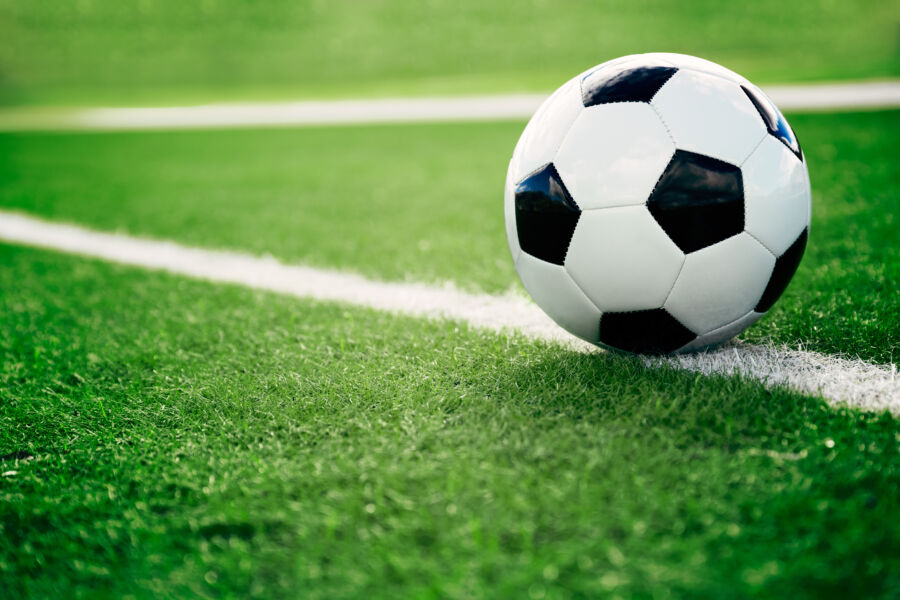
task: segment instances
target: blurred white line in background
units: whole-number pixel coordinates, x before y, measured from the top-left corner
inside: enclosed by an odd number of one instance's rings
[[[782,111],[813,111],[852,110],[870,108],[891,108],[900,106],[900,81],[875,81],[871,82],[819,84],[813,85],[800,85],[766,86],[765,91]]]
[[[256,127],[467,121],[492,121],[530,118],[547,94],[513,94],[457,97],[386,98],[382,99],[220,104],[189,106],[119,108],[95,108],[68,110],[23,107],[0,110],[0,130],[122,130]],[[764,88],[776,104],[784,111],[828,111],[900,107],[900,81],[881,81],[806,85],[772,86]]]
[[[0,210],[0,240],[96,258],[137,267],[162,270],[199,279],[235,284],[305,298],[340,302],[417,317],[453,319],[486,330],[518,333],[533,339],[565,344],[579,351],[594,352],[598,349],[569,335],[555,324],[535,305],[523,297],[466,293],[450,285],[439,287],[422,284],[379,282],[358,275],[325,269],[285,265],[272,258],[261,258],[243,254],[188,247],[174,243],[99,232],[76,226],[50,222],[15,213]],[[667,365],[708,375],[739,375],[767,386],[784,386],[802,393],[822,396],[832,404],[851,406],[867,410],[887,410],[900,415],[900,384],[895,365],[879,365],[783,347],[758,346],[736,343],[711,352],[669,357],[648,357],[643,360],[650,367]]]

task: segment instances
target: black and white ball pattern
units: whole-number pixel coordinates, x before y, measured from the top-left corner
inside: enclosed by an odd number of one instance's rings
[[[655,53],[623,57],[598,66],[564,84],[536,112],[519,140],[509,166],[505,192],[505,217],[509,244],[521,281],[538,304],[561,326],[589,342],[627,351],[659,353],[702,349],[730,339],[761,317],[783,292],[800,262],[807,241],[811,206],[810,186],[804,155],[787,121],[763,92],[742,77],[714,63],[686,55]]]

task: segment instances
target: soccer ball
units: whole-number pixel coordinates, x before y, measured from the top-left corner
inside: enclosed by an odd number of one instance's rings
[[[510,250],[523,285],[540,307],[562,327],[588,342],[629,352],[660,353],[700,350],[722,343],[744,330],[769,310],[793,277],[806,246],[811,210],[810,184],[803,153],[788,123],[768,97],[748,80],[710,61],[679,54],[652,53],[622,57],[599,65],[565,83],[539,108],[521,135],[509,166],[505,189],[505,219]]]

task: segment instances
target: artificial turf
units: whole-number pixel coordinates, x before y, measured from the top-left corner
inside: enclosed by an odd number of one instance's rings
[[[0,246],[0,534],[0,575],[6,597],[162,598],[531,597],[763,598],[895,597],[900,585],[900,424],[891,416],[828,407],[821,401],[740,380],[643,367],[636,359],[604,353],[590,355],[441,322],[429,322],[216,285],[34,250]]]
[[[798,2],[759,0],[747,4],[712,0],[627,0],[530,2],[463,0],[344,0],[335,3],[320,0],[252,2],[237,0],[111,2],[107,0],[24,2],[20,0],[0,0],[0,104],[95,104],[202,102],[230,99],[530,90],[547,91],[591,65],[625,54],[652,51],[685,52],[718,61],[762,83],[896,76],[900,73],[896,41],[897,5],[885,0]]]
[[[0,133],[0,206],[54,219],[79,222],[92,227],[173,239],[198,246],[239,249],[257,254],[270,253],[283,260],[356,271],[375,278],[434,282],[451,281],[465,288],[498,293],[519,288],[506,245],[502,212],[502,186],[508,157],[522,127],[520,122],[430,125],[139,133],[75,134]],[[900,111],[845,114],[799,114],[790,116],[809,163],[814,199],[811,241],[795,280],[767,318],[747,332],[746,339],[767,340],[885,363],[896,362],[900,347],[900,301],[893,284],[900,279],[900,252],[894,223],[900,182],[894,162],[900,148]]]

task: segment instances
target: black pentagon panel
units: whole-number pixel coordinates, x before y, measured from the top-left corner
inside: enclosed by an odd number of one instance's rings
[[[801,160],[803,159],[802,150],[796,137],[786,120],[777,108],[769,101],[750,88],[742,85],[742,89],[749,98],[756,108],[765,124],[769,134],[777,138],[786,146]]]
[[[580,215],[580,210],[567,190],[555,167],[550,163],[527,177],[517,185],[515,192],[515,202],[516,224],[519,243],[523,251],[544,261],[559,265],[563,265],[569,245]]]
[[[647,205],[654,218],[683,252],[688,253],[708,246],[740,233],[744,228],[744,201],[741,168],[711,157],[677,149],[650,196]]]
[[[773,272],[760,300],[754,310],[761,313],[769,310],[785,290],[797,269],[804,253],[808,238],[808,229],[804,229],[792,245],[776,261]]]
[[[665,309],[659,309],[614,313],[604,313],[601,317],[599,329],[599,341],[603,344],[624,351],[637,353],[662,354],[673,352],[698,337],[673,317]]]
[[[601,104],[620,102],[650,102],[659,89],[679,70],[675,67],[663,66],[642,66],[620,70],[599,69],[585,77],[582,81],[582,97],[584,106],[588,107]]]

